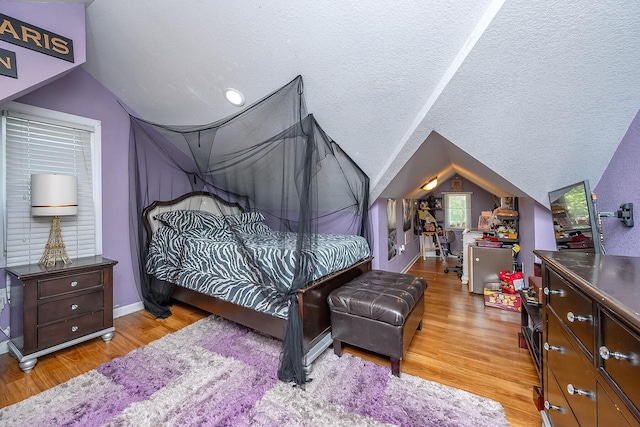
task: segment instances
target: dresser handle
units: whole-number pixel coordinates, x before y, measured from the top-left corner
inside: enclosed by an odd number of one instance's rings
[[[591,399],[594,397],[594,393],[590,391],[587,391],[575,388],[570,382],[567,386],[567,390],[570,395],[576,395],[583,396],[587,397]]]
[[[78,331],[79,327],[77,326],[72,326],[71,329],[72,332],[74,332]]]
[[[563,407],[556,405],[551,404],[550,402],[545,400],[544,405],[545,409],[550,410],[555,410],[563,414],[565,413],[565,409]]]
[[[575,321],[591,323],[592,321],[592,317],[591,315],[585,316],[575,315],[573,312],[569,311],[566,316],[568,321],[572,323]]]
[[[563,348],[559,346],[550,345],[548,342],[545,342],[543,346],[546,351],[556,351],[560,353],[563,353]]]
[[[78,309],[78,305],[76,304],[72,304],[71,306],[71,310],[76,310]]]
[[[607,360],[612,357],[618,360],[626,360],[633,364],[636,364],[636,359],[635,355],[627,355],[623,353],[617,352],[612,352],[605,346],[601,346],[599,349],[599,353],[602,359]]]
[[[563,290],[552,290],[547,287],[546,286],[543,290],[544,294],[548,296],[551,295],[557,295],[561,297],[564,297],[565,295],[565,291]]]
[[[78,282],[76,281],[72,281],[70,284],[71,287],[76,287],[78,284]]]

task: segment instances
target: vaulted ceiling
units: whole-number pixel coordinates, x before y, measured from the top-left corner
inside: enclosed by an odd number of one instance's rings
[[[225,87],[240,89],[249,105],[301,74],[304,80],[307,106],[327,133],[359,164],[372,180],[372,197],[412,197],[420,184],[433,175],[450,176],[456,173],[499,195],[529,196],[545,205],[548,190],[587,178],[594,188],[640,106],[640,2],[634,0],[610,2],[505,0],[409,1],[405,2],[248,0],[225,2],[197,0],[94,0],[87,3],[87,71],[145,119],[166,124],[203,124],[238,111],[222,98]]]

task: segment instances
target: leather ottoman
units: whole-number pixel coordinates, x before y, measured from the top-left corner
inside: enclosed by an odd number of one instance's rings
[[[342,342],[390,357],[392,374],[399,376],[401,360],[409,345],[416,331],[421,329],[422,318],[424,313],[424,292],[428,283],[422,278],[405,274],[375,270],[366,272],[332,292],[328,298],[330,310],[333,344],[335,355],[342,356]]]

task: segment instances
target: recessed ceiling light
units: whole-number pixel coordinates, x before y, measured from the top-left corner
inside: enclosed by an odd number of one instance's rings
[[[237,90],[232,88],[227,88],[224,92],[225,97],[229,103],[230,102],[232,105],[240,107],[244,105],[245,103],[245,99],[243,94]]]

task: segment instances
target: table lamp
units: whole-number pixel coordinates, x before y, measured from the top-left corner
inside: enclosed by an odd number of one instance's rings
[[[52,223],[48,241],[43,255],[38,263],[48,267],[55,265],[58,257],[66,264],[70,265],[71,261],[66,252],[61,233],[60,216],[69,215],[76,215],[78,211],[77,202],[77,177],[69,175],[49,174],[31,174],[31,216],[52,216]]]

